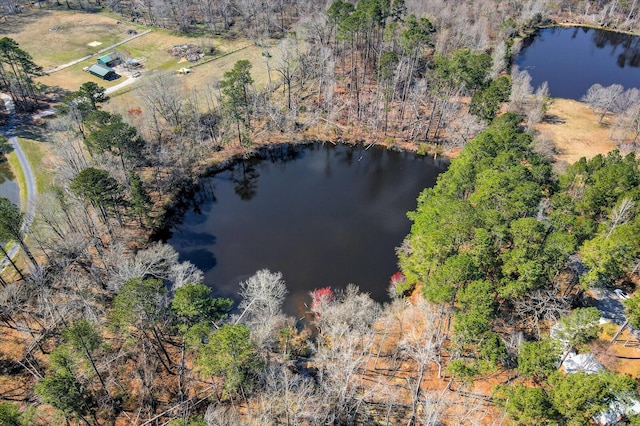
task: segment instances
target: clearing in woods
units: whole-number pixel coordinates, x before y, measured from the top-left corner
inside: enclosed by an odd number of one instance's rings
[[[212,59],[207,57],[203,58],[202,63],[191,64],[187,62],[178,63],[177,59],[171,58],[171,70],[176,72],[183,94],[196,94],[201,108],[205,108],[211,94],[219,91],[213,87],[215,83],[221,79],[226,71],[231,70],[236,62],[240,60],[249,60],[252,65],[251,73],[256,88],[265,87],[270,81],[276,81],[278,76],[274,69],[274,65],[278,62],[279,51],[277,47],[269,49],[271,57],[267,58],[261,54],[265,49],[257,46],[248,40],[241,40],[220,48],[220,56]],[[143,106],[138,90],[143,84],[145,78],[152,77],[152,73],[149,73],[127,92],[118,94],[112,101],[110,107],[117,112],[125,115],[128,109]],[[178,74],[177,70],[183,67],[191,68],[191,73],[184,75]],[[153,33],[145,37],[157,35]],[[139,40],[133,40],[132,45]]]
[[[231,69],[237,60],[246,59],[253,64],[252,75],[258,87],[264,87],[269,81],[267,58],[261,54],[267,49],[259,47],[248,39],[226,40],[219,38],[181,36],[166,30],[153,28],[151,33],[130,41],[114,49],[122,53],[128,58],[143,58],[142,76],[133,88],[143,82],[146,74],[156,70],[175,72],[184,67],[193,69],[191,73],[180,77],[185,91],[202,91],[220,78],[226,70]],[[148,28],[118,19],[102,13],[86,13],[75,11],[55,11],[34,9],[23,14],[10,16],[0,30],[0,36],[6,36],[16,40],[22,49],[30,53],[36,63],[47,70],[97,52],[113,44],[131,37],[130,29],[139,33]],[[124,72],[121,78],[113,81],[105,81],[82,70],[96,62],[96,55],[87,60],[57,72],[38,78],[38,82],[67,91],[75,91],[83,82],[92,81],[106,88],[117,85],[129,76]],[[208,55],[196,63],[181,61],[171,56],[167,51],[176,44],[193,44],[200,47]],[[279,49],[271,47],[269,61],[271,68],[276,63]],[[133,99],[126,95],[122,100],[115,101],[125,105]],[[89,45],[96,41],[102,44],[93,47]],[[208,53],[211,47],[215,48],[213,56]],[[271,78],[277,78],[272,69]]]
[[[598,124],[598,116],[585,104],[574,100],[555,98],[545,116],[545,120],[536,126],[539,139],[553,142],[556,150],[554,157],[556,161],[571,164],[583,157],[591,158],[598,154],[604,154],[616,148],[609,138],[609,130],[606,124],[606,119],[602,122],[606,125]]]
[[[25,13],[9,16],[0,29],[0,36],[12,38],[26,51],[34,58],[35,62],[46,70],[82,57],[95,53],[104,48],[131,37],[127,30],[144,31],[143,27],[126,22],[121,22],[111,17],[102,14],[73,11],[56,11],[37,9],[33,9]],[[96,40],[102,44],[94,47],[88,45]]]

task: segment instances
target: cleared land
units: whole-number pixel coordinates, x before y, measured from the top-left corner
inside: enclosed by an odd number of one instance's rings
[[[145,27],[121,21],[107,15],[72,11],[48,11],[34,10],[26,14],[12,16],[0,30],[0,35],[10,37],[17,41],[22,49],[30,53],[36,62],[46,70],[94,53],[110,45],[129,38],[128,30],[145,31]],[[156,70],[163,70],[175,72],[184,67],[193,69],[192,73],[182,77],[186,90],[199,90],[218,78],[238,60],[248,58],[254,65],[253,73],[257,86],[264,86],[269,80],[266,70],[266,58],[262,56],[263,48],[258,47],[248,40],[224,40],[217,38],[196,38],[177,35],[165,30],[155,29],[151,33],[115,48],[129,58],[139,58],[143,60],[143,74]],[[81,70],[95,63],[96,56],[87,60],[65,69],[40,78],[39,82],[66,90],[73,91],[86,81],[93,81],[107,88],[120,84],[125,77],[112,81],[106,81]],[[193,44],[202,48],[205,52],[209,52],[209,48],[214,48],[214,54],[205,56],[199,63],[191,63],[174,58],[167,51],[176,44]],[[88,46],[95,41],[101,42],[99,46]],[[271,49],[271,55],[275,54],[277,49]],[[270,58],[272,65],[276,58]]]
[[[280,50],[276,47],[268,48],[258,47],[248,39],[226,40],[216,38],[180,36],[162,29],[154,29],[150,33],[119,46],[115,50],[130,58],[136,58],[142,61],[141,76],[132,87],[120,91],[121,96],[114,99],[115,106],[139,104],[135,90],[150,73],[158,71],[178,72],[181,68],[191,68],[191,74],[180,75],[183,91],[197,93],[206,90],[239,60],[246,59],[253,64],[252,74],[257,87],[263,87],[277,77],[273,69],[278,60]],[[6,28],[12,28],[12,32],[0,30],[0,34],[15,39],[23,49],[30,53],[36,62],[46,70],[97,52],[101,49],[130,37],[127,31],[133,29],[142,33],[146,28],[116,19],[102,14],[82,13],[71,11],[35,11],[13,17]],[[51,87],[57,87],[65,91],[75,91],[84,82],[91,81],[108,88],[118,85],[129,76],[123,72],[121,78],[107,82],[82,70],[96,63],[96,56],[73,66],[39,78],[37,81]],[[195,64],[172,57],[168,52],[171,47],[180,44],[191,44],[201,47],[207,55]],[[102,42],[100,46],[92,47],[88,45],[94,41]],[[262,56],[264,51],[269,51],[271,57]]]
[[[126,44],[126,48],[133,52],[139,52],[138,56],[148,56],[137,45],[141,45],[148,49],[150,44],[155,44],[158,52],[164,55],[163,62],[156,67],[152,67],[152,62],[145,63],[147,69],[134,85],[114,95],[109,108],[124,115],[128,109],[135,107],[142,107],[142,102],[137,89],[144,84],[145,79],[151,77],[153,72],[164,71],[175,71],[183,92],[197,95],[201,108],[205,107],[206,99],[216,81],[220,80],[225,72],[233,68],[234,64],[240,60],[248,60],[252,65],[251,73],[257,88],[265,87],[271,80],[276,81],[279,75],[273,70],[280,56],[280,51],[278,47],[262,48],[245,39],[225,43],[218,46],[217,41],[209,39],[216,46],[217,52],[215,56],[206,56],[197,63],[181,62],[166,53],[170,46],[179,43],[174,36],[169,36],[156,32]],[[176,72],[182,67],[191,68],[191,73],[184,75]],[[267,58],[261,54],[267,50],[272,57]],[[190,42],[197,45],[192,39]]]
[[[598,117],[587,105],[577,101],[566,99],[554,99],[550,108],[547,112],[545,120],[536,127],[540,139],[552,141],[557,151],[555,158],[558,162],[574,163],[582,157],[591,158],[598,154],[604,154],[616,148],[609,138],[609,130],[605,122],[603,126],[598,123]]]
[[[34,9],[28,13],[10,16],[3,24],[0,30],[0,35],[12,38],[19,44],[21,48],[30,53],[34,60],[46,70],[96,52],[131,36],[127,31],[131,29],[138,31],[144,31],[143,27],[125,22],[119,23],[116,19],[100,14],[90,13],[43,10]],[[87,44],[96,41],[103,43],[93,48]]]

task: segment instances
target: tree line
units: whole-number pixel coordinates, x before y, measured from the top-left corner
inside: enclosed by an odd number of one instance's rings
[[[578,161],[557,177],[553,172],[549,160],[536,152],[532,137],[520,129],[520,118],[509,113],[495,119],[490,127],[470,143],[433,188],[425,190],[418,199],[418,209],[410,214],[413,225],[410,234],[398,251],[402,275],[396,279],[394,291],[401,294],[419,284],[424,298],[448,311],[452,318],[449,372],[456,377],[474,379],[503,368],[514,369],[521,376],[535,381],[536,387],[519,384],[501,387],[496,396],[513,419],[524,424],[546,424],[551,421],[566,424],[583,424],[599,412],[607,410],[612,400],[633,401],[637,396],[637,382],[631,378],[610,373],[563,375],[556,370],[571,348],[582,348],[597,336],[600,313],[596,308],[580,308],[585,290],[591,287],[624,285],[637,279],[640,241],[637,237],[636,205],[640,162],[633,153],[623,156],[617,151]],[[637,296],[626,303],[628,316],[637,325]],[[553,338],[549,337],[550,327],[555,324],[561,332]],[[574,388],[588,389],[587,394],[577,397]]]

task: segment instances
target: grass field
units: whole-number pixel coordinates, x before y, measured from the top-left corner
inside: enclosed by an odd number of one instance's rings
[[[118,24],[116,19],[101,14],[33,9],[25,14],[9,15],[8,19],[1,25],[4,30],[0,29],[0,35],[12,38],[26,51],[31,54],[36,63],[40,65],[46,70],[96,52],[101,49],[130,37],[126,30],[133,29],[141,31],[142,27],[128,23]],[[87,45],[94,41],[102,42],[100,46],[92,47]]]
[[[20,206],[25,207],[25,201],[27,198],[27,193],[25,177],[22,168],[14,150],[10,153],[6,154],[6,157],[9,164],[14,175],[16,183],[18,184],[20,196]]]
[[[44,160],[47,155],[47,151],[45,147],[45,143],[37,140],[19,138],[20,143],[31,166],[36,180],[36,189],[38,193],[46,192],[51,183],[51,175],[46,170],[46,165],[44,164]]]
[[[256,46],[248,39],[229,40],[212,37],[188,37],[160,29],[154,29],[150,33],[119,46],[115,49],[130,58],[142,59],[144,67],[141,71],[143,75],[134,85],[122,90],[114,99],[113,104],[138,105],[136,88],[143,84],[145,75],[157,71],[176,72],[183,67],[192,68],[192,73],[179,76],[184,92],[201,91],[223,76],[224,72],[232,68],[236,61],[243,59],[249,60],[253,66],[252,73],[256,87],[264,87],[275,75],[273,69],[269,77],[266,57],[261,54],[266,50],[270,51],[269,66],[273,68],[280,50],[276,48],[267,49]],[[126,31],[132,28],[140,32],[147,28],[124,22],[119,24],[117,18],[99,13],[83,13],[75,11],[49,11],[36,9],[22,15],[12,16],[0,33],[16,40],[22,48],[31,54],[35,61],[46,70],[86,56],[130,36]],[[105,81],[86,72],[82,69],[96,63],[96,56],[80,63],[37,79],[41,83],[51,87],[58,87],[66,91],[75,91],[83,82],[92,81],[106,88],[117,85],[126,79],[126,74],[114,81]],[[212,46],[215,52],[196,63],[185,62],[171,56],[168,51],[173,45],[187,43],[202,47],[206,53]],[[94,48],[86,44],[97,40],[103,44]]]
[[[45,171],[44,159],[47,154],[46,150],[43,146],[43,142],[22,138],[18,138],[33,171],[36,181],[36,189],[38,193],[45,192],[51,182],[51,175]],[[15,152],[7,153],[7,159],[14,174],[17,183],[20,189],[20,193],[21,205],[24,205],[24,200],[26,200],[26,184],[23,170],[18,160]]]
[[[184,75],[177,75],[184,93],[202,93],[209,90],[212,85],[223,77],[223,73],[231,69],[238,60],[249,60],[252,65],[251,74],[254,80],[255,87],[260,88],[265,87],[271,79],[279,79],[273,68],[279,56],[279,48],[269,48],[270,55],[268,67],[266,58],[261,54],[265,49],[257,46],[249,41],[244,39],[231,42],[220,46],[220,54],[213,57],[206,57],[197,64],[181,63],[172,58],[171,62],[167,61],[157,69],[174,72],[183,67],[191,68],[191,73]],[[112,96],[110,109],[122,114],[132,107],[142,106],[138,90],[149,75],[143,75],[136,84]],[[198,97],[202,102],[201,106],[204,107],[204,96]],[[145,37],[131,42],[143,42]],[[160,33],[159,38],[165,38]]]
[[[539,133],[539,138],[553,141],[558,152],[555,156],[556,160],[571,164],[583,157],[591,158],[598,154],[604,154],[614,149],[614,145],[609,139],[609,129],[598,124],[598,116],[591,111],[587,105],[573,100],[565,99],[554,99],[552,104],[546,114],[548,119],[537,125],[536,129]]]

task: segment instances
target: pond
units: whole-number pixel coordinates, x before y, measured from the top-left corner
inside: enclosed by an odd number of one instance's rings
[[[238,299],[239,283],[263,268],[282,272],[289,291],[285,306],[287,314],[302,316],[305,303],[309,302],[308,292],[319,287],[343,288],[351,282],[380,302],[386,300],[386,291],[390,276],[398,270],[395,249],[409,232],[410,224],[405,212],[415,209],[417,196],[424,188],[433,186],[438,175],[446,169],[449,161],[376,147],[369,148],[315,143],[306,145],[284,145],[261,151],[251,159],[237,162],[232,166],[203,179],[199,189],[188,197],[190,206],[163,238],[178,250],[181,260],[189,260],[205,272],[205,281],[218,295]]]
[[[613,84],[621,84],[626,89],[635,87],[640,89],[640,37],[609,31],[579,27],[554,27],[540,30],[523,42],[522,48],[516,62],[519,67],[528,71],[532,78],[532,85],[536,88],[546,81],[548,81],[550,94],[553,97],[579,100],[587,91],[589,87],[596,83],[606,86]]]
[[[9,165],[4,156],[0,155],[0,197],[4,197],[9,199],[13,203],[18,206],[20,206],[20,193],[19,188],[14,175]]]

